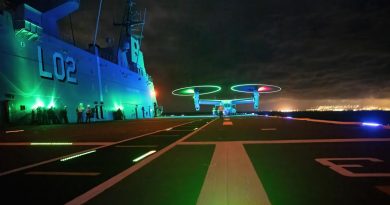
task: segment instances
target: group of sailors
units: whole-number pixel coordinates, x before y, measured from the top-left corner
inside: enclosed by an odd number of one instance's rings
[[[67,115],[67,106],[64,106],[61,110],[57,111],[53,106],[47,109],[44,107],[37,107],[36,109],[32,109],[31,120],[31,124],[58,124],[65,123],[65,124],[69,123]]]
[[[67,105],[58,110],[53,106],[47,108],[40,106],[32,110],[31,117],[31,124],[45,125],[50,124],[69,124],[68,115],[68,110]],[[88,104],[85,108],[82,102],[76,108],[77,123],[91,123],[91,119],[97,117],[95,118],[99,119],[98,112],[98,106],[92,107]],[[114,120],[125,120],[125,117],[123,109],[119,108],[113,113]],[[151,117],[152,114],[157,115],[157,107],[155,103],[154,108],[155,112],[153,114],[151,110],[147,111],[142,105],[141,109],[142,113],[142,118]],[[135,118],[138,119],[138,104],[135,107]]]

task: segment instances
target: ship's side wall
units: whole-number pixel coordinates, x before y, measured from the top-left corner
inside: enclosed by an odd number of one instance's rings
[[[85,108],[89,105],[103,111],[103,116],[99,113],[99,120],[111,120],[115,117],[114,113],[118,108],[122,109],[126,119],[136,118],[134,109],[137,107],[138,117],[143,119],[142,106],[145,111],[145,118],[152,117],[150,109],[153,109],[154,98],[150,94],[150,83],[146,77],[119,66],[109,61],[99,58],[100,63],[103,103],[100,99],[100,91],[98,78],[97,59],[95,55],[66,43],[53,37],[43,34],[34,41],[22,36],[16,36],[12,24],[12,17],[5,11],[0,17],[0,39],[0,84],[0,106],[2,106],[0,113],[2,123],[9,121],[13,123],[27,123],[31,122],[32,113],[39,106],[46,109],[52,106],[58,111],[64,107],[68,106],[68,117],[71,122],[76,122],[76,108],[81,102]],[[55,65],[57,65],[57,76],[55,70]],[[71,71],[74,66],[76,71]],[[3,110],[8,110],[8,114]]]

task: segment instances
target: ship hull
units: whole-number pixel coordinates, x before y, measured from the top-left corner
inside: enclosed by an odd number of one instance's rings
[[[154,117],[156,103],[153,85],[148,76],[141,75],[126,68],[118,65],[49,35],[42,34],[37,40],[31,40],[22,36],[17,36],[12,26],[12,17],[6,13],[1,16],[0,49],[0,83],[1,119],[2,123],[32,123],[37,108],[46,109],[53,107],[57,113],[67,105],[67,114],[70,122],[76,122],[77,118],[76,109],[81,102],[85,110],[89,104],[94,110],[93,120],[114,120],[118,109],[122,110],[125,119]]]

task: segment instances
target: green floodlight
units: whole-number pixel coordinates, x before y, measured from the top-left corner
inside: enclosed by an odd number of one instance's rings
[[[172,91],[173,96],[174,95],[181,96],[192,96],[197,92],[200,94],[198,95],[203,95],[215,93],[220,91],[221,89],[221,87],[220,86],[212,85],[202,85],[198,86],[192,86],[180,88]]]

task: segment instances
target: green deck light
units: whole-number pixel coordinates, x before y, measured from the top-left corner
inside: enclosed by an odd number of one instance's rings
[[[65,161],[75,158],[85,155],[96,152],[96,150],[91,150],[93,151],[90,151],[78,154],[68,157],[62,159],[59,161],[63,161],[61,162]]]
[[[133,160],[133,162],[137,162],[150,155],[156,152],[156,150],[152,150],[140,156]]]
[[[73,145],[73,143],[63,142],[34,142],[30,143],[30,145]]]

